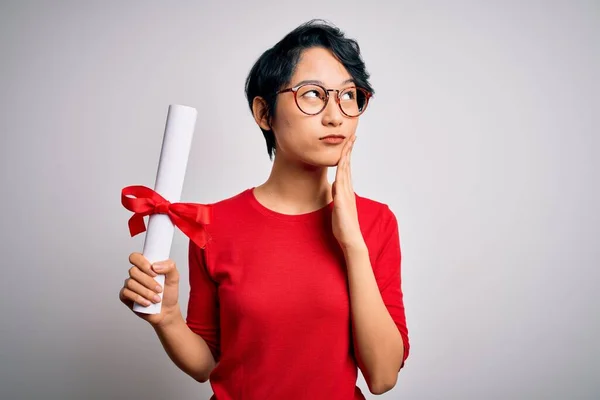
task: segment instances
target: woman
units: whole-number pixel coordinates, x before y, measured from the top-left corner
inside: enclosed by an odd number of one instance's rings
[[[313,20],[296,28],[260,57],[248,75],[246,93],[251,111],[264,136],[274,168],[265,183],[211,205],[214,217],[206,228],[212,238],[203,249],[190,241],[189,254],[190,295],[186,320],[182,316],[178,300],[178,271],[172,259],[150,265],[140,253],[132,253],[130,275],[120,293],[120,299],[131,308],[134,301],[147,306],[161,289],[151,277],[166,273],[161,314],[153,315],[135,313],[153,326],[169,356],[178,367],[201,383],[210,380],[215,399],[341,399],[365,399],[355,381],[360,367],[371,392],[378,395],[393,388],[409,351],[400,274],[401,258],[397,220],[387,205],[356,195],[352,189],[350,163],[359,116],[364,112],[373,93],[357,43],[329,24]],[[327,168],[337,165],[334,185],[328,183]]]

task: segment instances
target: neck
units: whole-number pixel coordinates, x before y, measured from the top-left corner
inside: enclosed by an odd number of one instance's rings
[[[285,214],[298,214],[310,212],[324,207],[332,201],[331,188],[327,177],[328,167],[317,167],[281,160],[276,154],[270,175],[266,182],[256,188],[254,193],[258,200],[266,207]]]

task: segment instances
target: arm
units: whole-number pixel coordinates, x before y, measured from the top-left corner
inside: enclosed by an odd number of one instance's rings
[[[357,197],[353,189],[350,169],[350,154],[357,136],[353,136],[344,146],[336,171],[336,177],[332,187],[334,206],[332,217],[332,226],[334,235],[343,249],[347,270],[348,278],[354,349],[358,365],[364,375],[371,392],[375,394],[382,394],[395,386],[399,370],[403,367],[409,351],[409,347],[401,286],[400,265],[401,259],[398,226],[395,216],[388,206],[383,207],[379,216],[380,228],[377,237],[378,243],[372,266],[369,250],[363,237],[358,216]]]
[[[201,336],[193,332],[187,325],[181,314],[179,314],[170,322],[163,325],[153,326],[165,350],[172,361],[183,371],[199,382],[206,382],[216,363],[212,354],[207,344]]]
[[[386,206],[379,217],[378,245],[368,249],[361,235],[349,243],[353,244],[343,247],[348,273],[352,318],[354,347],[358,364],[373,394],[382,394],[396,385],[399,370],[403,367],[410,350],[401,282],[401,255],[398,225],[395,214]]]
[[[349,287],[351,307],[354,346],[358,364],[372,393],[377,394],[385,393],[395,386],[398,374],[404,359],[404,343],[399,331],[384,303],[375,278],[369,257],[368,250],[366,246],[345,249],[344,253],[348,270]]]

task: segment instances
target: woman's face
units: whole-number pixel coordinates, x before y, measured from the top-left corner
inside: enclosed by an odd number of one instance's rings
[[[355,133],[358,123],[358,118],[350,118],[343,114],[335,100],[336,92],[329,92],[329,100],[326,107],[319,115],[306,115],[297,106],[292,92],[285,92],[278,95],[275,116],[271,123],[277,142],[276,157],[282,157],[289,162],[297,162],[319,167],[337,165],[344,145]],[[327,89],[343,89],[354,85],[351,81],[352,77],[345,68],[333,55],[329,50],[322,48],[312,48],[304,51],[289,84],[286,88],[296,86],[305,80],[318,82]],[[329,143],[322,139],[329,135],[342,135],[346,138],[339,143]]]

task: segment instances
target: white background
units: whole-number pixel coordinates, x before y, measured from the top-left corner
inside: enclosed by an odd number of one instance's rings
[[[199,115],[181,201],[214,202],[261,183],[267,178],[271,165],[261,133],[248,110],[243,91],[245,76],[260,54],[301,23],[316,17],[330,20],[359,42],[377,94],[360,123],[352,162],[356,193],[389,204],[398,217],[401,237],[403,288],[412,351],[395,388],[379,399],[596,399],[600,397],[600,305],[599,181],[600,6],[596,1],[373,2],[361,1],[336,2],[309,1],[195,2],[59,2],[3,1],[0,6],[0,153],[2,288],[0,302],[0,397],[4,399],[208,399],[211,389],[184,374],[168,359],[153,330],[118,301],[118,291],[127,275],[129,252],[142,251],[143,234],[130,239],[126,223],[131,214],[120,205],[120,189],[135,184],[153,186],[168,105],[176,103],[197,107]],[[187,304],[187,238],[176,231],[172,252],[182,274],[180,304]],[[361,376],[358,381],[365,394],[372,397]]]

